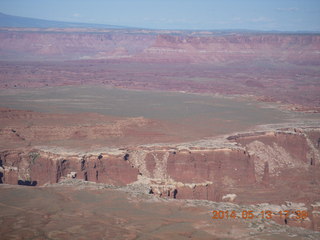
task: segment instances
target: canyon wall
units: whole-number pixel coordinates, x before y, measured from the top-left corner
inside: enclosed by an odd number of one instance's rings
[[[228,137],[224,142],[216,142],[212,140],[176,145],[171,147],[161,146],[143,146],[110,150],[106,153],[85,154],[55,153],[43,149],[27,148],[11,150],[5,150],[0,153],[0,183],[36,186],[57,183],[65,179],[76,179],[119,186],[137,186],[147,193],[167,198],[208,200],[219,202],[233,202],[239,204],[258,204],[263,211],[272,211],[289,210],[294,214],[286,219],[278,215],[273,216],[274,220],[279,223],[319,230],[317,222],[319,218],[318,210],[320,191],[318,187],[320,183],[320,128],[309,128],[299,129],[295,128],[252,133],[246,133]],[[294,211],[303,211],[308,212],[308,218],[301,220],[296,220]]]
[[[295,183],[294,177],[296,173],[302,180],[302,184],[320,180],[317,175],[320,165],[319,149],[320,133],[319,129],[293,129],[287,130],[262,132],[254,134],[244,134],[230,137],[226,140],[230,147],[206,147],[196,146],[191,148],[183,145],[170,148],[157,146],[151,147],[140,147],[117,150],[117,154],[111,153],[91,154],[81,155],[59,154],[37,149],[8,150],[0,152],[1,183],[18,184],[25,182],[39,186],[49,183],[57,183],[61,178],[70,177],[73,172],[75,178],[101,183],[116,185],[124,185],[132,183],[138,183],[147,184],[152,192],[159,195],[177,198],[185,198],[221,201],[226,194],[240,193],[243,186],[249,189],[254,186],[267,188],[278,184],[277,179],[288,183]],[[241,195],[235,201],[242,201],[255,202],[255,199],[248,199]],[[296,198],[301,198],[297,194]]]
[[[176,31],[130,30],[46,29],[1,28],[0,33],[0,89],[8,89],[71,85],[96,84],[129,89],[177,91],[200,93],[253,95],[258,101],[279,102],[287,105],[288,109],[300,111],[320,112],[320,86],[319,81],[320,49],[320,34],[254,33],[236,33]]]
[[[282,34],[260,33],[222,33],[209,32],[203,33],[199,32],[169,31],[122,30],[94,31],[86,31],[79,29],[79,32],[71,32],[66,29],[55,30],[15,29],[1,29],[0,34],[0,51],[2,60],[14,59],[19,60],[35,60],[39,59],[52,60],[106,59],[126,59],[151,62],[193,62],[216,63],[251,62],[258,59],[262,62],[269,60],[289,63],[315,65],[319,65],[320,36],[315,34]]]
[[[19,184],[19,181],[33,183],[40,186],[49,183],[56,183],[63,177],[67,177],[70,172],[77,172],[74,177],[88,181],[99,182],[116,185],[124,185],[132,182],[137,179],[138,171],[126,162],[113,155],[104,155],[94,156],[90,155],[81,157],[69,155],[67,156],[59,154],[50,153],[37,150],[27,151],[28,152],[16,150],[14,151],[5,151],[1,153],[0,158],[3,176],[1,181],[4,183],[13,184]]]
[[[236,62],[243,63],[258,60],[262,62],[271,60],[289,63],[304,64],[319,64],[320,56],[319,57],[320,40],[320,36],[314,35],[264,34],[235,34],[237,33],[224,36],[185,36],[159,35],[153,45],[144,50],[143,58],[150,60],[161,59],[166,59],[166,61],[212,62],[215,63],[232,63]]]
[[[1,55],[4,60],[12,59],[21,60],[35,60],[39,59],[56,60],[74,60],[92,58],[106,58],[104,59],[129,57],[142,51],[142,50],[153,42],[153,36],[143,35],[140,34],[136,35],[113,32],[109,33],[94,33],[78,32],[74,33],[64,32],[62,29],[62,32],[42,32],[0,31],[0,51]]]

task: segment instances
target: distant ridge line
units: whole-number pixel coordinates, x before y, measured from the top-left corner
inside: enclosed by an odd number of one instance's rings
[[[32,28],[90,28],[107,29],[105,28],[113,29],[117,29],[132,28],[130,27],[119,26],[113,25],[102,24],[82,23],[66,22],[62,21],[58,21],[39,19],[31,18],[27,17],[23,17],[8,15],[0,12],[0,27],[11,27]]]
[[[262,30],[240,29],[164,29],[136,27],[124,26],[103,24],[85,23],[80,23],[60,21],[48,20],[40,19],[25,17],[16,16],[5,14],[0,12],[0,28],[76,28],[109,29],[121,29],[119,30],[128,29],[136,30],[161,31],[168,31],[195,32],[199,32],[203,31],[221,33],[221,34],[240,33],[259,33],[264,34],[262,33],[270,34],[268,33],[277,34],[320,34],[320,31],[286,31],[272,30],[266,31]]]

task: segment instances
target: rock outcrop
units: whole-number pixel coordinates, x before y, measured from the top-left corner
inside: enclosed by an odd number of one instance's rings
[[[56,183],[65,178],[75,178],[100,183],[104,183],[119,186],[134,184],[141,184],[149,186],[149,193],[162,197],[182,199],[195,199],[253,204],[265,202],[281,204],[285,201],[300,202],[306,205],[311,217],[301,223],[290,220],[290,224],[310,228],[319,229],[312,219],[318,219],[318,208],[315,202],[319,200],[320,193],[318,188],[320,181],[320,160],[319,155],[320,149],[317,145],[317,141],[320,137],[320,130],[315,128],[283,129],[252,134],[243,134],[231,137],[223,143],[210,145],[206,142],[189,144],[182,144],[171,147],[161,146],[143,146],[112,151],[108,153],[82,154],[55,153],[39,149],[21,149],[2,151],[0,155],[0,177],[1,183],[30,185],[40,186],[49,183]]]
[[[0,48],[1,56],[6,59],[15,58],[32,60],[39,59],[63,60],[94,59],[135,59],[140,61],[157,62],[216,62],[214,63],[253,61],[257,59],[263,61],[272,59],[281,62],[300,64],[319,65],[320,36],[315,34],[275,34],[253,33],[232,33],[202,32],[174,31],[117,30],[99,30],[89,31],[82,29],[76,32],[65,29],[44,29],[40,31],[36,29],[1,29],[0,34]]]
[[[296,111],[320,112],[319,84],[320,46],[320,34],[233,33],[137,30],[96,30],[80,29],[76,30],[64,29],[14,29],[6,28],[0,30],[0,89],[7,88],[24,88],[69,85],[98,84],[131,89],[147,89],[207,93],[253,95],[258,101],[279,102],[286,104],[285,108]]]
[[[290,129],[276,131],[262,132],[258,134],[245,134],[227,138],[228,142],[234,144],[227,147],[206,147],[198,146],[191,148],[186,145],[181,145],[170,148],[163,146],[139,147],[124,149],[114,155],[110,153],[79,155],[57,154],[37,149],[10,150],[2,152],[0,156],[3,175],[2,179],[3,183],[17,184],[18,180],[38,181],[38,185],[58,182],[61,177],[67,177],[72,172],[76,172],[76,177],[84,180],[117,185],[129,184],[137,180],[138,175],[143,177],[145,181],[159,188],[164,190],[163,194],[173,196],[167,192],[177,190],[176,197],[213,200],[222,200],[222,194],[229,194],[224,191],[219,193],[220,189],[231,189],[240,186],[249,186],[256,183],[267,185],[272,184],[272,179],[282,176],[283,170],[294,169],[306,171],[320,167],[319,150],[316,141],[320,136],[320,131],[316,129]],[[165,185],[171,186],[166,190]]]
[[[137,169],[132,168],[130,164],[123,160],[122,156],[106,155],[99,159],[98,156],[87,155],[81,156],[66,155],[60,154],[55,154],[37,150],[34,150],[27,152],[15,150],[16,151],[5,151],[1,153],[0,158],[2,162],[4,170],[2,179],[3,183],[14,184],[18,184],[18,180],[27,181],[36,181],[39,186],[43,185],[47,183],[57,183],[62,177],[69,177],[71,173],[74,177],[88,181],[100,182],[117,185],[123,185],[128,184],[136,180],[138,173]]]

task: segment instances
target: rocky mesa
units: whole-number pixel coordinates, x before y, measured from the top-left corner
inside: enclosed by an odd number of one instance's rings
[[[275,61],[295,64],[310,65],[319,65],[320,36],[316,34],[308,34],[238,33],[227,32],[223,33],[217,32],[168,31],[128,30],[110,30],[62,29],[29,29],[1,28],[0,33],[0,51],[2,60],[14,59],[25,60],[60,60],[99,59],[127,59],[146,62],[169,62],[236,63],[251,62],[257,60],[262,61]]]
[[[311,205],[316,203],[319,198],[320,167],[320,130],[316,128],[290,128],[262,132],[238,134],[222,141],[206,140],[201,142],[189,144],[180,144],[172,146],[141,146],[133,148],[114,149],[101,153],[71,154],[31,148],[2,151],[0,155],[1,175],[1,183],[39,186],[50,183],[56,183],[65,178],[74,178],[83,180],[120,186],[136,184],[147,186],[150,194],[155,194],[161,197],[183,199],[195,199],[232,202],[244,204],[254,204],[265,202],[276,204],[281,204],[288,200],[305,204],[307,208],[311,209]]]
[[[320,162],[319,153],[320,131],[316,128],[304,129],[280,129],[275,131],[259,132],[255,134],[244,134],[230,137],[223,142],[218,143],[213,140],[207,140],[198,143],[173,145],[169,147],[164,145],[140,146],[132,148],[112,149],[108,152],[103,152],[99,154],[89,153],[83,155],[52,152],[46,150],[25,148],[13,150],[5,150],[1,152],[2,183],[18,184],[19,180],[32,182],[36,181],[39,186],[48,183],[55,183],[72,172],[76,173],[75,178],[101,183],[119,185],[132,183],[136,181],[146,181],[158,189],[153,191],[166,195],[167,191],[161,192],[160,189],[170,186],[178,191],[177,198],[189,198],[213,200],[221,200],[223,194],[208,194],[209,189],[221,188],[224,192],[228,188],[234,188],[257,183],[267,187],[273,184],[273,179],[289,177],[287,173],[291,171],[293,175],[299,172],[309,173],[318,171]],[[197,186],[206,193],[197,194],[193,191]],[[182,189],[187,187],[193,190],[186,195]],[[254,199],[244,199],[244,201],[254,202]]]

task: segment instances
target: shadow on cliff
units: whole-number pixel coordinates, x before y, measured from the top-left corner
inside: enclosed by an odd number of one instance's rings
[[[176,188],[173,192],[173,198],[176,199],[178,191]]]
[[[28,181],[18,180],[18,185],[31,186],[36,186],[37,185],[37,181]]]
[[[0,184],[4,183],[3,182],[3,179],[2,181],[3,177],[3,173],[1,171],[0,174]],[[0,167],[3,168],[2,161],[0,158]]]

